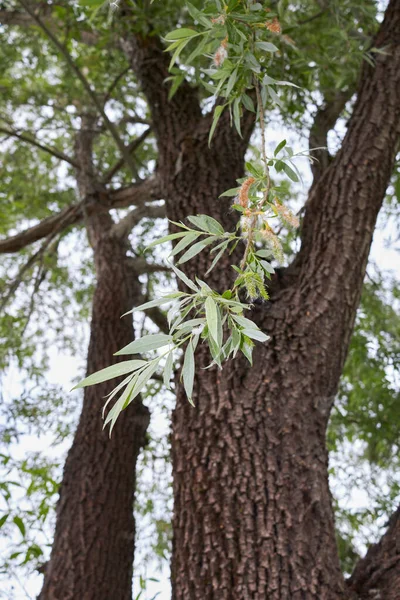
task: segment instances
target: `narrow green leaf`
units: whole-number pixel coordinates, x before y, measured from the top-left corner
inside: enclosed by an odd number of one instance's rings
[[[255,44],[256,48],[263,50],[270,53],[274,53],[278,51],[279,49],[273,44],[269,42],[261,41],[257,41]]]
[[[284,162],[282,162],[282,169],[288,176],[293,182],[299,182],[299,178],[295,171],[286,163]]]
[[[13,521],[18,528],[22,536],[25,537],[26,531],[25,525],[24,524],[22,520],[19,516],[15,516],[13,519]]]
[[[229,243],[230,242],[226,242],[214,258],[209,268],[206,273],[207,276],[211,271],[212,271],[219,261],[226,250],[227,247]]]
[[[182,264],[186,262],[191,259],[198,254],[207,246],[216,241],[220,237],[216,236],[212,236],[198,242],[189,248],[183,255],[180,259],[177,264]]]
[[[171,267],[179,279],[184,283],[193,291],[197,293],[199,292],[199,290],[195,284],[181,271],[178,268],[171,264]]]
[[[260,263],[264,269],[268,274],[274,274],[275,272],[275,271],[271,264],[265,261],[266,260],[261,260]]]
[[[240,188],[241,187],[237,187],[235,188],[231,188],[227,190],[218,197],[234,197],[238,195]]]
[[[205,305],[206,318],[208,327],[210,334],[217,345],[219,349],[222,344],[222,324],[221,319],[220,312],[216,303],[210,295],[206,300]]]
[[[179,56],[183,50],[189,42],[191,38],[189,38],[182,40],[182,43],[176,49],[174,53],[171,58],[170,64],[169,65],[169,69],[171,70],[173,66],[179,57]]]
[[[171,234],[170,234],[157,239],[150,243],[145,249],[149,249],[166,242],[169,241],[183,237],[188,234],[186,233],[188,232],[179,232]]]
[[[236,67],[232,72],[228,80],[227,86],[225,91],[226,97],[228,97],[229,98],[232,91],[237,80],[238,74],[238,67]]]
[[[233,105],[233,109],[234,121],[236,129],[240,137],[242,137],[241,128],[241,124],[240,103],[240,98],[236,98]]]
[[[153,300],[138,306],[129,311],[122,316],[124,316],[140,311],[144,311],[151,308],[160,306],[168,303],[172,300],[181,296],[184,295],[183,292],[175,292],[173,293],[158,299]]]
[[[275,158],[279,152],[284,148],[287,142],[286,143],[286,138],[279,143],[275,149],[274,154]]]
[[[192,231],[194,232],[188,232],[186,236],[177,243],[172,252],[171,255],[174,256],[182,251],[188,246],[194,242],[200,235],[203,235],[199,232],[198,232]]]
[[[261,71],[261,66],[256,57],[249,51],[245,53],[245,60],[248,65],[253,72],[256,73],[260,73]]]
[[[266,258],[270,258],[272,255],[271,251],[266,249],[261,249],[256,252],[256,256],[259,257]]]
[[[169,40],[174,41],[179,39],[190,38],[199,35],[199,34],[196,30],[185,28],[180,28],[168,33],[165,37],[165,39],[169,41]]]
[[[221,224],[214,218],[207,215],[197,215],[195,216],[189,216],[187,217],[190,222],[200,229],[208,233],[215,235],[222,235],[225,233],[223,228]]]
[[[194,379],[195,367],[194,354],[193,347],[190,341],[186,349],[182,371],[182,375],[184,386],[185,391],[187,396],[190,403],[194,406],[192,399],[193,391]]]
[[[215,109],[211,128],[210,129],[210,130],[208,143],[210,147],[211,141],[213,136],[219,120],[226,106],[226,104],[222,105],[218,105]]]
[[[253,101],[251,97],[246,94],[243,94],[242,98],[242,102],[246,109],[251,112],[255,112],[255,106]]]
[[[3,525],[4,525],[7,520],[9,516],[9,514],[7,514],[3,515],[0,519],[0,529],[1,529]]]
[[[282,102],[277,94],[273,88],[268,86],[268,92],[270,95],[272,99],[279,107],[283,109],[284,107]]]
[[[110,403],[119,392],[125,387],[136,377],[137,377],[138,373],[130,375],[122,381],[121,381],[119,385],[117,385],[111,393],[106,396],[107,400],[103,407],[102,413],[102,417],[104,420],[105,413],[107,408]]]
[[[92,374],[86,378],[74,387],[73,390],[101,383],[137,370],[147,363],[142,360],[132,360],[130,361],[125,361],[108,367]]]
[[[240,325],[245,328],[250,329],[254,329],[258,330],[259,329],[257,325],[252,321],[241,315],[232,315],[232,318]]]
[[[193,6],[190,2],[185,2],[186,5],[190,14],[194,20],[196,20],[205,27],[210,28],[212,27],[212,23],[203,13]]]
[[[164,334],[153,334],[144,336],[132,342],[122,349],[118,351],[115,355],[117,356],[122,355],[135,354],[152,350],[157,349],[168,344],[168,343],[172,342],[172,336]]]
[[[261,342],[265,342],[269,340],[271,338],[258,329],[250,328],[246,329],[242,329],[241,334],[245,335],[250,338]]]
[[[107,415],[103,428],[109,423],[111,423],[110,428],[110,436],[117,420],[120,414],[139,394],[157,369],[160,358],[150,362],[148,367],[145,369],[136,377],[132,381],[127,387],[124,393]]]
[[[252,357],[252,353],[254,348],[254,344],[252,344],[249,339],[249,343],[245,339],[241,344],[241,351],[247,359],[251,365],[253,364]]]

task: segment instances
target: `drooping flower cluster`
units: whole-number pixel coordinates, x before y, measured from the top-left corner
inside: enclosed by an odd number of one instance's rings
[[[248,208],[249,198],[249,192],[251,185],[255,182],[255,178],[253,177],[248,177],[242,184],[239,193],[238,197],[239,203],[243,208]]]
[[[281,204],[279,200],[276,197],[274,200],[276,210],[280,217],[285,223],[294,228],[298,228],[300,223],[299,218],[290,211],[285,205]]]
[[[221,44],[218,48],[214,55],[213,61],[215,65],[215,66],[220,67],[224,62],[228,56],[227,47],[226,49],[227,43],[227,39],[224,39]]]
[[[271,20],[272,21],[267,21],[266,24],[267,29],[273,33],[278,34],[280,34],[282,30],[278,19],[276,17]]]
[[[283,249],[280,241],[278,237],[271,228],[268,223],[264,222],[264,226],[262,230],[262,234],[267,243],[267,244],[271,251],[274,256],[278,262],[282,263],[284,259]]]

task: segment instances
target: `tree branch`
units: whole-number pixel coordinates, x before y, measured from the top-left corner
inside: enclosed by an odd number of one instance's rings
[[[20,4],[24,7],[27,12],[43,31],[64,57],[69,67],[76,75],[81,82],[88,95],[101,116],[105,124],[110,132],[126,163],[135,178],[136,170],[129,153],[114,124],[110,121],[105,112],[102,104],[99,100],[95,92],[79,68],[73,60],[66,46],[60,42],[56,36],[47,26],[42,20],[30,7],[24,0],[18,0]]]
[[[147,274],[161,272],[170,272],[172,271],[171,267],[162,264],[152,263],[148,263],[144,257],[127,257],[127,264],[135,273],[137,275]]]
[[[146,38],[130,33],[121,42],[121,46],[131,65],[141,85],[143,91],[147,98],[152,115],[152,120],[159,147],[160,154],[168,153],[168,149],[164,147],[167,140],[170,149],[172,147],[179,148],[181,132],[192,130],[202,118],[202,114],[197,91],[185,81],[180,86],[172,99],[168,98],[170,86],[165,80],[169,75],[169,57],[166,53],[158,37],[150,34]],[[165,131],[169,131],[169,135],[165,135]],[[130,10],[128,5],[125,10]]]
[[[379,543],[371,545],[365,557],[358,562],[352,575],[348,582],[349,589],[360,599],[379,598],[383,600],[397,600],[400,588],[400,506],[389,521],[389,526]]]
[[[154,205],[150,206],[144,205],[134,209],[127,215],[112,227],[110,234],[112,236],[119,239],[123,239],[128,237],[134,227],[144,218],[150,218],[154,219],[159,218],[164,218],[166,215],[165,204],[161,205]]]
[[[17,276],[12,283],[6,295],[0,303],[0,313],[1,313],[24,279],[25,275],[36,262],[43,257],[44,253],[56,237],[58,235],[65,229],[65,222],[72,216],[65,213],[64,218],[60,219],[57,224],[47,237],[39,250],[32,255],[19,271]],[[77,213],[81,207],[82,203],[81,203],[71,208],[71,213]]]
[[[56,148],[44,145],[28,136],[6,128],[0,127],[0,132],[10,137],[13,137],[34,146],[47,153],[57,158],[70,164],[76,168],[76,169],[80,169],[80,165],[76,162],[73,159],[57,149]]]
[[[0,254],[17,252],[33,243],[46,237],[56,230],[62,222],[62,230],[63,230],[82,221],[83,217],[83,207],[86,202],[86,198],[78,204],[73,205],[29,228],[15,235],[0,241]],[[125,208],[134,205],[141,207],[147,203],[157,200],[160,200],[162,196],[159,181],[155,178],[150,178],[140,183],[107,193],[99,194],[97,203],[91,203],[90,210],[99,212],[113,208]],[[142,216],[146,216],[143,211]]]
[[[345,360],[359,302],[374,229],[393,170],[400,134],[400,36],[400,0],[390,0],[385,16],[374,42],[376,48],[385,48],[385,53],[378,56],[374,66],[366,64],[363,69],[357,98],[342,146],[328,168],[311,189],[302,226],[300,251],[286,272],[291,280],[278,295],[279,301],[272,304],[264,318],[272,320],[275,310],[281,310],[281,305],[302,307],[300,312],[293,310],[285,316],[288,328],[294,327],[298,336],[306,335],[309,343],[318,349],[319,367],[315,393],[322,398],[318,409],[328,416]]]
[[[123,167],[126,159],[122,158],[116,162],[103,177],[102,182],[104,185],[110,182],[116,173]],[[150,127],[142,133],[139,137],[134,140],[127,146],[127,150],[130,155],[136,151],[149,135],[151,131]]]
[[[309,149],[318,148],[326,148],[326,150],[318,150],[313,152],[313,155],[317,160],[311,163],[311,169],[313,174],[314,182],[316,182],[332,161],[332,157],[327,149],[328,143],[328,132],[333,129],[338,119],[343,111],[348,100],[352,97],[354,90],[350,90],[336,92],[333,97],[322,106],[318,108],[314,118],[313,124],[310,130],[309,139]]]
[[[81,220],[83,215],[82,210],[81,203],[78,204],[71,206],[50,217],[46,218],[36,225],[15,235],[0,241],[0,254],[17,252],[37,241],[46,237],[56,230],[62,222],[64,230],[69,226],[77,223]]]

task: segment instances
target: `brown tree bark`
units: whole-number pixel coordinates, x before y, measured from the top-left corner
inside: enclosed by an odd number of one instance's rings
[[[132,596],[132,581],[135,538],[135,526],[133,512],[135,485],[135,471],[138,455],[143,446],[150,416],[148,410],[138,398],[127,410],[125,416],[117,424],[110,440],[108,431],[103,429],[102,411],[106,395],[114,388],[113,382],[106,382],[97,386],[85,388],[83,405],[77,430],[65,464],[56,517],[56,527],[50,560],[46,567],[43,587],[38,600],[130,600]],[[92,161],[93,117],[83,117],[81,131],[77,138],[76,153],[82,169],[76,174],[80,193],[85,199],[84,208],[87,233],[93,250],[97,282],[93,300],[90,339],[87,361],[87,374],[91,374],[116,362],[114,354],[133,340],[134,332],[131,319],[120,316],[130,310],[141,294],[140,285],[128,265],[126,236],[115,235],[113,221],[107,210],[99,210],[99,198]]]
[[[172,579],[173,600],[335,600],[353,597],[355,589],[366,596],[373,589],[355,582],[351,590],[340,571],[328,477],[328,457],[325,444],[326,429],[353,327],[376,220],[392,172],[400,131],[400,1],[391,0],[374,46],[385,48],[387,55],[377,55],[375,67],[366,66],[362,74],[356,102],[342,149],[318,176],[307,203],[300,252],[293,264],[276,277],[271,287],[271,302],[254,307],[253,318],[273,337],[266,345],[258,345],[252,370],[240,359],[220,371],[200,369],[210,361],[205,350],[199,352],[194,400],[197,408],[190,407],[180,387],[173,419],[174,535]],[[166,65],[156,41],[136,39],[124,44],[151,106],[160,153],[159,164],[169,219],[184,219],[187,214],[208,213],[231,228],[234,218],[227,204],[216,198],[243,174],[243,159],[252,123],[249,118],[243,142],[229,128],[228,119],[220,119],[211,150],[207,148],[206,137],[210,117],[202,117],[186,85],[167,103]],[[231,282],[230,259],[213,274],[213,283],[221,292]],[[208,259],[203,255],[185,265],[190,276],[202,275]],[[397,593],[390,583],[389,599]],[[398,561],[390,563],[398,576]]]

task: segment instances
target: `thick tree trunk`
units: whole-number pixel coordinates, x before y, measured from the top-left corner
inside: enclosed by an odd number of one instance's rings
[[[198,354],[194,409],[189,405],[180,386],[173,419],[174,537],[172,568],[173,600],[336,600],[353,597],[340,572],[328,478],[328,459],[325,444],[326,429],[351,335],[376,220],[389,181],[400,133],[400,1],[391,0],[374,46],[386,49],[384,55],[377,55],[375,68],[367,66],[362,74],[357,101],[341,151],[317,173],[318,177],[307,203],[302,235],[302,249],[293,264],[276,277],[271,287],[271,302],[257,305],[252,314],[261,327],[273,336],[266,346],[258,345],[252,370],[240,359],[220,371],[202,369],[210,360],[202,347]],[[246,114],[243,141],[233,133],[225,116],[220,119],[210,150],[206,145],[211,116],[201,116],[195,93],[186,84],[168,101],[167,62],[155,38],[127,38],[123,44],[150,104],[160,154],[159,167],[169,218],[176,221],[197,213],[211,214],[230,230],[235,219],[226,202],[218,199],[219,193],[235,185],[235,179],[243,175],[243,160],[253,122]],[[211,276],[211,283],[221,292],[231,283],[230,257]],[[191,277],[204,275],[207,259],[204,252],[184,266]]]
[[[252,370],[240,360],[222,370],[200,370],[209,360],[204,351],[199,359],[193,410],[180,389],[174,414],[172,444],[175,509],[172,578],[174,600],[301,600],[336,600],[353,597],[340,571],[328,479],[328,459],[325,443],[326,429],[352,331],[376,220],[391,174],[400,132],[400,37],[400,1],[392,0],[375,45],[387,47],[388,56],[378,58],[376,68],[365,68],[350,126],[341,151],[314,187],[309,200],[302,232],[302,249],[292,266],[271,287],[271,303],[255,307],[253,317],[273,337],[266,346],[258,345]],[[215,183],[219,193],[226,187],[226,172],[239,177],[236,160],[225,153],[225,169],[209,161],[206,173],[192,185],[190,173],[167,207],[172,218],[184,218],[189,205],[193,212],[209,212],[218,218],[224,217],[221,207],[213,209],[213,200],[203,198]],[[187,265],[191,276],[202,273],[204,264],[196,260]],[[227,279],[230,264],[222,265],[215,281]],[[393,576],[386,597],[395,597]],[[398,573],[397,553],[390,564]]]
[[[149,410],[139,401],[132,404],[116,425],[111,440],[107,431],[103,431],[102,412],[104,397],[113,388],[112,381],[93,387],[86,388],[81,416],[74,440],[66,461],[57,512],[56,530],[50,561],[47,566],[40,600],[130,600],[132,596],[132,578],[135,530],[133,512],[135,481],[135,467],[138,455],[145,442],[145,435],[149,420]],[[97,281],[93,302],[90,342],[87,365],[88,375],[115,362],[114,352],[132,341],[134,334],[130,318],[120,319],[121,315],[131,308],[137,291],[130,272],[126,268],[126,249],[122,243],[109,236],[110,218],[108,214],[92,217],[90,227],[95,254]]]

